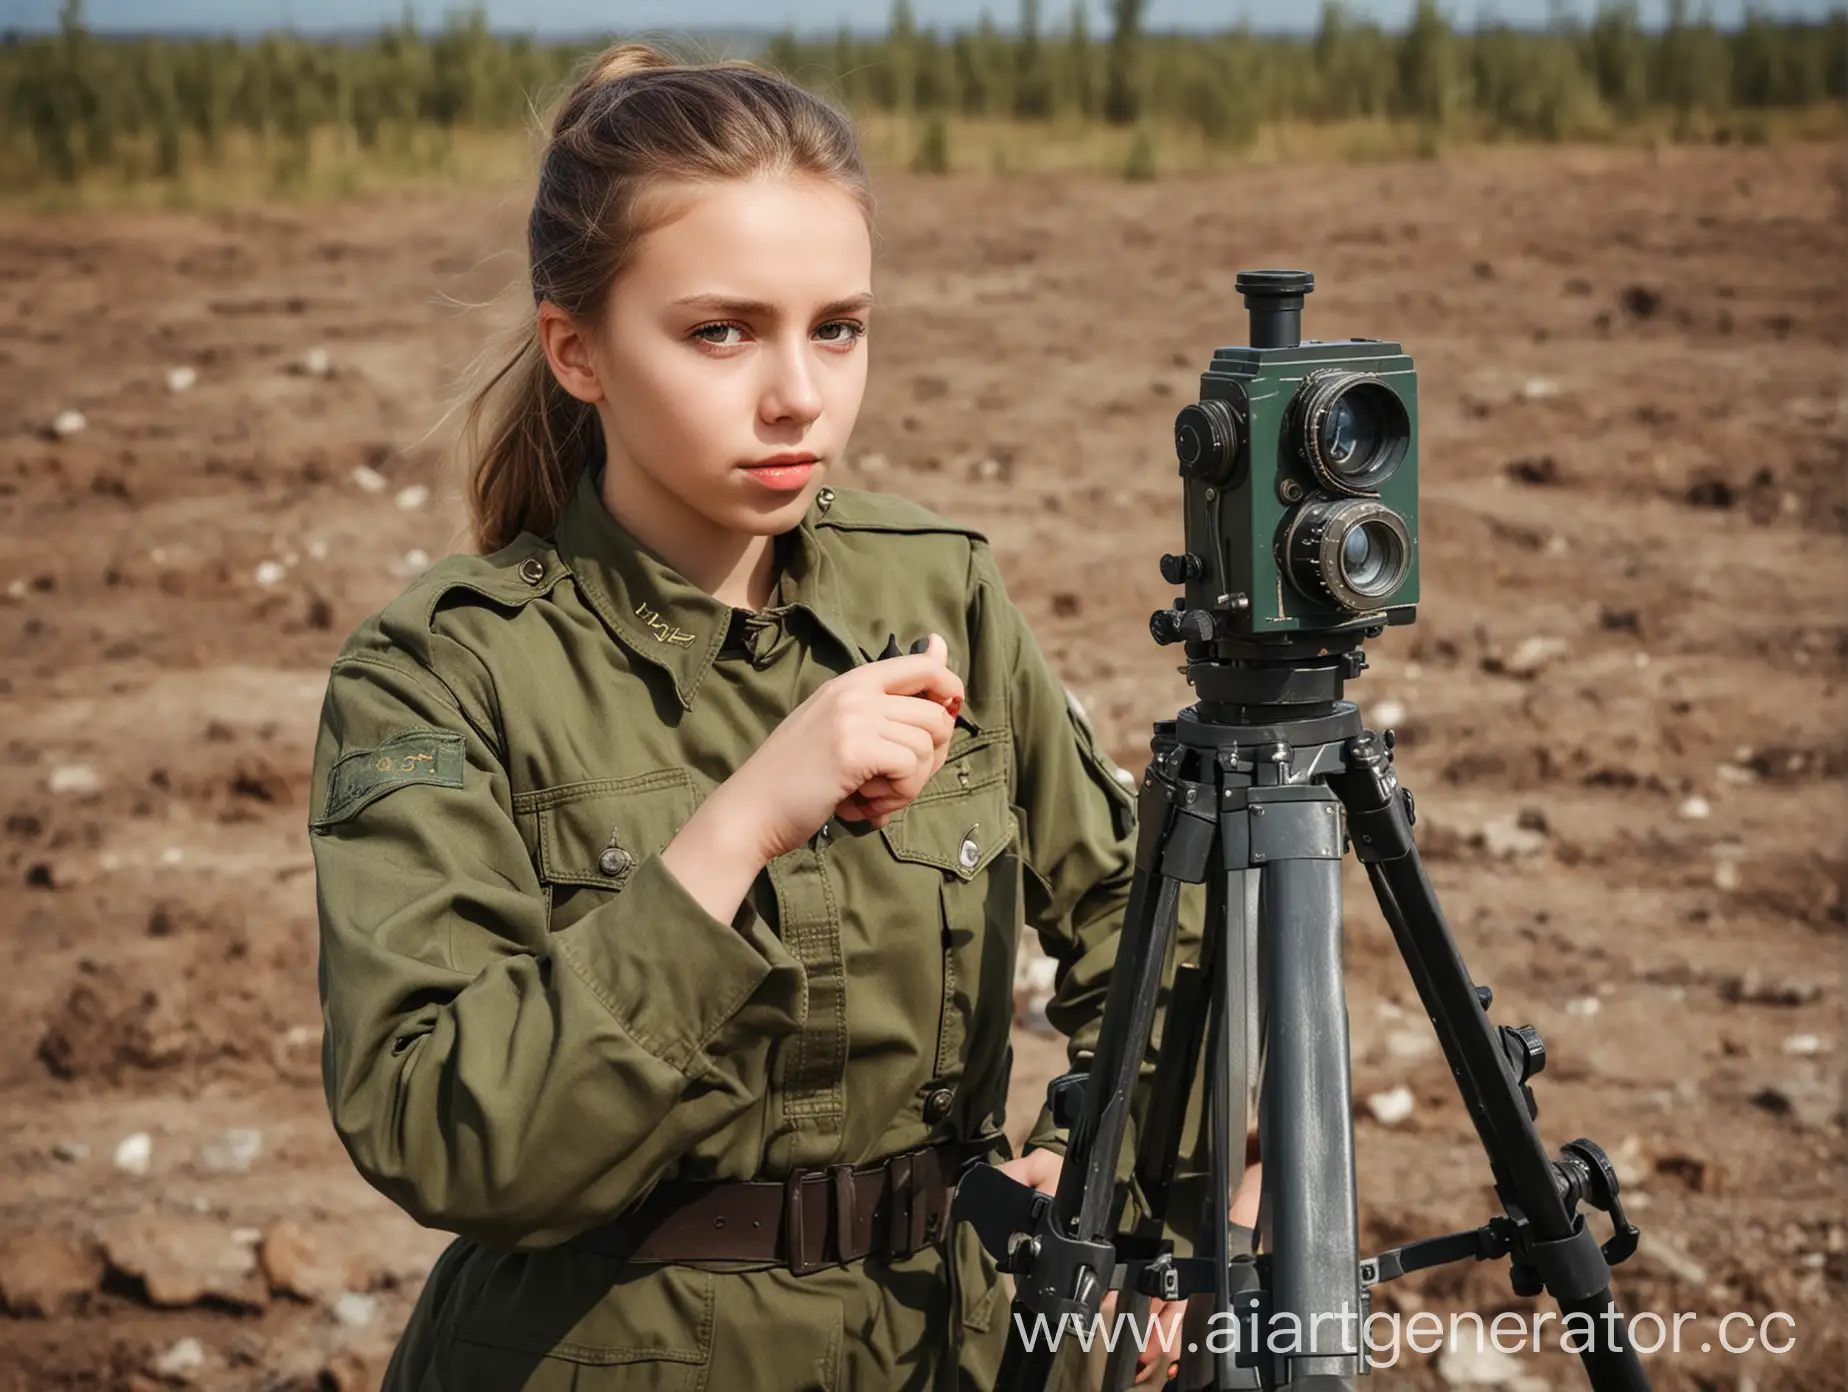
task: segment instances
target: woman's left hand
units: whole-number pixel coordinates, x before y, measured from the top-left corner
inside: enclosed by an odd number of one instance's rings
[[[1138,1352],[1136,1385],[1148,1382],[1158,1367],[1166,1373],[1180,1349],[1180,1325],[1185,1302],[1167,1302],[1151,1296],[1148,1320],[1143,1326],[1155,1335]],[[1048,1149],[1038,1149],[996,1167],[1018,1181],[1046,1194],[1056,1193],[1064,1157]],[[1101,1311],[1106,1331],[1115,1316],[1118,1294],[1112,1290],[1105,1297]]]

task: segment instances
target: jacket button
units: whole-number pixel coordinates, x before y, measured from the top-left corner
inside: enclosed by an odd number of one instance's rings
[[[613,878],[619,876],[629,869],[632,863],[632,858],[628,851],[615,847],[605,849],[600,855],[597,862],[599,870],[603,875]]]
[[[518,573],[521,579],[530,586],[538,586],[546,577],[546,566],[543,560],[536,556],[527,558],[520,566]]]
[[[961,845],[958,858],[961,866],[966,870],[973,870],[980,860],[980,848],[977,834],[979,830],[979,826],[969,828]]]
[[[923,1118],[928,1123],[934,1125],[942,1121],[949,1115],[954,1097],[953,1089],[946,1087],[933,1090],[928,1096],[923,1107]]]
[[[832,487],[825,486],[818,491],[816,502],[821,512],[826,512],[831,506],[836,496]]]

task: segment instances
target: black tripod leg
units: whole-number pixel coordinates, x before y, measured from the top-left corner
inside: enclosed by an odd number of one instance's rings
[[[1648,1383],[1611,1293],[1609,1264],[1582,1216],[1568,1207],[1560,1175],[1546,1152],[1509,1059],[1481,1001],[1412,839],[1410,820],[1387,754],[1369,734],[1348,741],[1346,770],[1328,781],[1347,809],[1357,856],[1366,866],[1380,906],[1447,1053],[1452,1072],[1487,1151],[1498,1194],[1517,1227],[1516,1258],[1530,1268],[1567,1315],[1566,1329],[1585,1345],[1580,1357],[1597,1392],[1647,1392]]]
[[[1264,1157],[1263,1186],[1271,1197],[1264,1243],[1270,1254],[1272,1318],[1294,1319],[1288,1327],[1301,1352],[1282,1355],[1279,1386],[1343,1389],[1364,1370],[1349,1042],[1342,951],[1340,840],[1335,800],[1322,788],[1280,788],[1259,814],[1259,790],[1253,790],[1252,858],[1262,863],[1259,934],[1266,1010],[1260,1124]]]
[[[1016,1275],[1014,1317],[996,1386],[1026,1392],[1041,1392],[1049,1375],[1056,1350],[1043,1338],[1028,1350],[1021,1332],[1041,1317],[1051,1324],[1096,1314],[1114,1272],[1109,1259],[1117,1172],[1135,1093],[1139,1085],[1175,932],[1181,881],[1199,883],[1204,876],[1215,824],[1209,815],[1169,805],[1166,785],[1149,779],[1142,789],[1136,864],[1079,1116],[1073,1122],[1058,1186],[1040,1233],[1040,1255]]]

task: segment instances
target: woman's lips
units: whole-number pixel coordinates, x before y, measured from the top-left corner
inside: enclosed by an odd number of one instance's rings
[[[776,491],[792,491],[803,487],[819,461],[811,459],[801,462],[746,466],[745,473],[761,484]]]

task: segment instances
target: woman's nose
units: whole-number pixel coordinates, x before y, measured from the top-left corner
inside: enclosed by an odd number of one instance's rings
[[[822,412],[822,402],[808,343],[780,346],[771,359],[769,378],[765,385],[761,410],[766,420],[772,422],[810,422]]]

